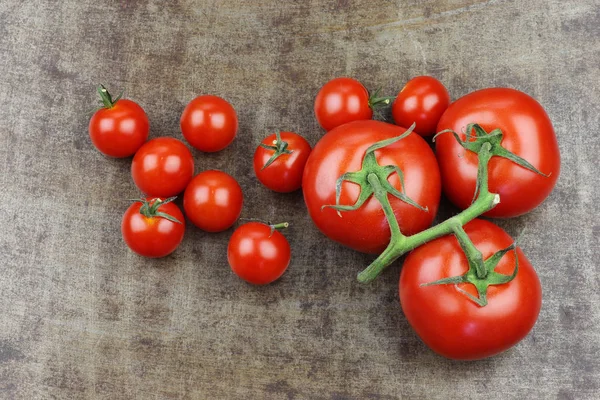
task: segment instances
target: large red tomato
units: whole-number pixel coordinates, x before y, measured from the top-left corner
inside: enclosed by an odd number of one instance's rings
[[[399,136],[406,131],[404,128],[378,121],[369,120],[348,123],[332,130],[322,137],[311,153],[305,167],[303,178],[303,189],[304,197],[310,216],[321,231],[330,238],[356,250],[371,253],[381,252],[390,241],[390,229],[380,203],[372,196],[358,210],[341,212],[341,218],[333,208],[322,208],[323,206],[336,204],[336,182],[344,173],[359,171],[367,148],[377,142]],[[411,235],[429,227],[437,212],[441,192],[439,171],[434,154],[424,139],[417,134],[412,133],[406,137],[375,152],[376,159],[381,166],[393,165],[399,167],[404,173],[404,187],[401,191],[422,207],[427,207],[429,211],[424,211],[397,198],[392,195],[388,196],[402,232],[406,235]],[[360,187],[355,183],[344,181],[341,186],[340,205],[353,205],[359,197]],[[392,173],[387,180],[398,190],[402,189],[397,173]]]
[[[149,141],[142,146],[134,156],[131,167],[132,177],[136,185],[142,192],[151,197],[169,197],[174,196],[182,192],[193,177],[194,169],[194,162],[190,150],[179,140],[168,137],[161,137]]]
[[[427,243],[414,250],[406,257],[401,273],[399,284],[400,301],[406,318],[419,336],[431,349],[445,357],[468,360],[484,358],[497,354],[515,345],[528,334],[536,322],[541,306],[541,286],[538,276],[520,248],[517,248],[518,260],[518,272],[511,282],[489,286],[487,292],[487,305],[481,307],[459,290],[463,290],[477,298],[478,294],[472,283],[445,284],[421,286],[441,279],[463,275],[469,270],[467,259],[455,237],[448,235]],[[464,230],[485,259],[502,249],[509,247],[513,242],[512,238],[499,227],[488,221],[476,219],[465,225]],[[509,276],[514,272],[516,264],[514,249],[501,258],[494,271]]]
[[[500,203],[484,215],[492,217],[515,217],[531,211],[546,199],[554,187],[560,172],[560,153],[555,133],[547,113],[537,101],[525,93],[510,88],[490,88],[474,92],[463,97],[451,104],[442,117],[437,127],[438,133],[449,128],[460,135],[461,140],[465,140],[465,130],[468,124],[477,123],[488,133],[498,128],[503,132],[502,146],[531,164],[546,176],[541,175],[505,158],[494,156],[489,163],[489,191],[500,195]],[[449,131],[436,138],[436,152],[439,163],[444,193],[456,205],[463,210],[471,204],[475,192],[478,161],[476,154],[463,148]]]

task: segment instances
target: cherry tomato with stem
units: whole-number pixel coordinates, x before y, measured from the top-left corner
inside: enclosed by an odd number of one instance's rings
[[[257,177],[262,184],[274,191],[284,193],[291,192],[299,189],[302,185],[302,178],[304,167],[311,151],[311,146],[303,137],[293,132],[278,132],[265,138],[257,148],[254,154],[253,163],[254,170]]]
[[[392,105],[392,115],[395,122],[398,126],[408,127],[416,123],[414,131],[423,136],[429,136],[435,134],[437,125],[442,115],[450,103],[450,97],[448,92],[444,85],[438,80],[430,76],[419,76],[410,80],[399,93]]]
[[[184,143],[174,138],[166,137],[161,137],[149,141],[142,146],[134,156],[131,167],[132,177],[137,187],[149,197],[159,197],[163,198],[175,196],[183,191],[194,175],[194,161],[191,153]]]
[[[102,100],[103,107],[95,112],[89,122],[89,134],[92,142],[97,149],[106,156],[117,158],[131,157],[146,141],[149,133],[149,120],[143,109],[136,102],[121,98],[123,93],[119,94],[114,100],[103,84],[96,88]]]
[[[166,256],[173,252],[180,244],[184,236],[185,226],[184,216],[178,207],[172,201],[176,198],[172,197],[167,199],[144,199],[137,201],[128,208],[122,219],[121,230],[123,238],[128,247],[136,253],[144,257],[157,258]]]
[[[316,118],[321,127],[327,131],[346,123],[359,120],[368,120],[372,119],[374,110],[389,105],[393,97],[379,97],[379,89],[371,96],[366,88],[358,81],[354,79],[346,77],[341,77],[330,80],[319,91],[315,99],[314,110]]]
[[[185,108],[180,119],[180,125],[183,135],[190,145],[199,150],[205,152],[214,152],[219,151],[227,147],[234,139],[237,133],[238,127],[238,120],[236,112],[232,105],[228,102],[220,97],[212,95],[205,95],[194,98]]]
[[[207,170],[196,175],[189,184],[184,193],[184,209],[187,216],[191,221],[195,225],[202,230],[210,232],[218,232],[223,231],[231,227],[239,217],[241,213],[243,205],[243,195],[242,190],[236,179],[224,172],[216,170]]]
[[[532,329],[540,312],[542,293],[540,282],[536,272],[520,248],[516,247],[511,237],[499,227],[488,221],[476,219],[457,229],[457,236],[447,235],[424,244],[411,252],[405,259],[399,282],[399,292],[402,309],[409,323],[427,346],[437,353],[452,359],[471,360],[489,357],[509,349],[523,339]]]
[[[291,257],[291,250],[288,241],[278,230],[288,227],[288,223],[269,225],[258,222],[249,222],[238,227],[231,236],[228,246],[228,262],[234,273],[247,282],[257,285],[263,285],[271,283],[281,277],[288,267]]]

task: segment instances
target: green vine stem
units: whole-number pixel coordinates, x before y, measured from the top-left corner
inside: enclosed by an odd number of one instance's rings
[[[100,84],[97,88],[97,91],[100,96],[103,107],[109,109],[113,108],[116,103],[120,100],[124,93],[124,91],[121,91],[118,96],[114,99],[112,99],[112,97],[104,85]]]

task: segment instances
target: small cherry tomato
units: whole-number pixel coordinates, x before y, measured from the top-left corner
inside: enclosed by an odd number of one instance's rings
[[[173,252],[182,241],[185,229],[184,216],[178,207],[172,202],[175,198],[171,198],[163,200],[158,198],[150,200],[140,200],[131,205],[124,214],[122,221],[121,229],[123,238],[129,248],[139,255],[152,258],[163,257]]]
[[[287,240],[277,229],[287,227],[287,223],[278,224],[270,226],[260,222],[249,222],[237,228],[230,239],[228,246],[228,261],[234,273],[247,282],[258,285],[268,284],[276,280],[284,273],[288,266],[291,258],[290,246]]]
[[[184,209],[187,216],[191,221],[195,225],[201,229],[210,232],[218,232],[223,231],[232,226],[239,217],[243,206],[243,195],[241,187],[233,177],[224,172],[216,170],[209,170],[200,173],[192,179],[185,191],[184,196]]]
[[[238,120],[235,110],[229,102],[217,96],[211,95],[204,95],[195,98],[185,108],[181,116],[180,125],[183,135],[190,145],[199,150],[205,152],[214,152],[222,150],[230,144],[234,139],[236,135],[238,127]]]
[[[302,178],[304,167],[311,151],[310,144],[301,136],[292,132],[279,132],[266,137],[256,149],[253,160],[253,164],[255,173],[260,182],[271,190],[284,193],[291,192],[301,188],[302,184]]]
[[[182,192],[193,177],[194,169],[194,162],[190,151],[182,141],[168,137],[161,137],[149,141],[140,148],[133,158],[131,169],[133,179],[136,185],[142,192],[151,197],[169,197],[174,196]]]
[[[147,115],[142,108],[136,103],[130,100],[120,98],[120,94],[114,101],[104,86],[100,85],[98,88],[98,92],[101,96],[104,107],[95,112],[90,120],[89,127],[89,133],[93,144],[100,152],[107,156],[118,158],[122,158],[131,156],[146,142],[149,132],[149,123]]]
[[[368,120],[372,119],[373,113],[373,109],[388,105],[391,99],[387,97],[378,97],[378,90],[371,98],[367,89],[358,81],[354,79],[345,77],[340,77],[329,81],[320,89],[316,97],[314,105],[314,110],[316,118],[319,124],[327,131],[346,123],[359,120]]]
[[[448,91],[442,83],[433,77],[427,76],[419,76],[410,80],[399,93],[392,106],[392,115],[396,124],[404,127],[408,127],[415,123],[417,124],[413,130],[423,136],[429,136],[434,134],[438,123],[443,113],[448,107],[450,103],[450,97]]]

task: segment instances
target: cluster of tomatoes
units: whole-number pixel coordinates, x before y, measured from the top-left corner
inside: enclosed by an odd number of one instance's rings
[[[358,278],[365,282],[374,278],[381,270],[407,252],[399,281],[400,303],[409,323],[428,346],[447,358],[476,359],[494,355],[515,345],[532,329],[541,308],[541,287],[537,274],[521,250],[499,226],[476,217],[513,217],[529,212],[543,202],[553,189],[560,171],[559,149],[552,125],[542,105],[526,94],[509,88],[489,88],[470,93],[452,103],[446,87],[434,77],[422,76],[411,79],[395,97],[380,97],[377,90],[373,96],[357,79],[337,78],[326,83],[315,97],[314,112],[319,125],[327,131],[313,148],[302,136],[292,132],[278,132],[265,138],[255,151],[253,165],[258,181],[273,190],[286,193],[302,188],[307,210],[315,225],[329,238],[361,252],[381,254]],[[90,120],[90,136],[100,152],[113,157],[132,157],[132,178],[144,196],[126,211],[122,225],[123,238],[132,250],[147,257],[161,257],[174,251],[184,237],[184,215],[171,200],[183,191],[183,208],[188,219],[199,228],[212,233],[230,228],[239,218],[243,201],[242,189],[235,179],[222,171],[210,170],[195,175],[192,154],[184,143],[174,138],[159,138],[148,141],[148,119],[140,106],[130,100],[112,99],[104,87],[98,89],[104,105]],[[291,254],[289,243],[278,230],[288,225],[251,222],[238,227],[229,240],[228,261],[235,274],[254,284],[267,284],[279,278],[287,268]],[[188,144],[202,152],[215,152],[227,147],[237,133],[237,116],[230,104],[217,96],[201,96],[189,102],[181,117],[181,131]],[[461,212],[431,228],[436,215],[442,192]],[[373,120],[378,108],[390,106],[394,124]],[[435,133],[435,153],[430,140]]]

